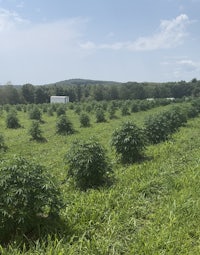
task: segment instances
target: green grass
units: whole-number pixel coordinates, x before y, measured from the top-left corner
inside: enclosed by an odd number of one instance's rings
[[[80,128],[79,117],[70,110],[67,114],[72,121],[77,132],[76,134],[64,137],[55,134],[55,126],[56,116],[50,117],[43,114],[43,118],[45,122],[42,126],[47,143],[41,143],[30,141],[27,132],[30,122],[26,113],[19,113],[20,123],[25,127],[15,130],[5,129],[4,119],[5,113],[0,120],[0,126],[9,150],[5,153],[1,153],[0,159],[10,159],[16,153],[30,158],[34,157],[62,182],[61,187],[64,199],[67,203],[61,214],[68,223],[68,234],[50,237],[46,241],[42,240],[31,243],[29,249],[19,247],[19,243],[13,243],[5,248],[0,248],[0,254],[52,254],[74,254],[88,255],[99,254],[106,255],[131,254],[173,255],[175,254],[196,255],[200,254],[200,164],[200,138],[199,134],[200,118],[191,120],[175,134],[169,141],[153,146],[148,146],[146,152],[146,159],[142,162],[125,166],[117,162],[115,154],[110,147],[110,140],[113,130],[120,125],[122,121],[130,119],[142,127],[145,116],[168,108],[168,106],[156,108],[145,112],[135,113],[122,118],[118,112],[118,119],[109,121],[105,123],[95,123],[95,116],[91,117],[91,128]],[[65,181],[67,167],[63,160],[71,142],[76,138],[88,138],[94,135],[105,146],[112,162],[115,178],[113,185],[109,187],[103,187],[98,190],[90,190],[82,192],[74,188],[69,181]]]

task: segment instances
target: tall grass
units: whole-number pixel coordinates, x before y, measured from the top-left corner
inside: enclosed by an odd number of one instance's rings
[[[62,217],[68,222],[69,230],[66,234],[31,242],[29,248],[17,243],[11,243],[8,247],[0,248],[0,254],[28,254],[74,254],[88,255],[99,254],[105,255],[132,254],[165,254],[170,255],[179,254],[196,255],[200,253],[200,172],[200,138],[199,134],[200,118],[192,119],[168,141],[147,147],[146,158],[143,162],[136,163],[132,165],[122,165],[116,161],[115,156],[109,145],[111,133],[122,121],[133,119],[138,125],[142,125],[146,115],[165,109],[161,107],[152,110],[123,117],[119,114],[117,119],[110,120],[105,123],[95,123],[95,116],[91,116],[91,128],[80,128],[79,117],[69,110],[68,115],[77,131],[75,135],[65,136],[55,135],[55,116],[49,117],[44,114],[43,119],[45,123],[42,126],[47,143],[30,142],[26,130],[29,124],[29,120],[25,118],[24,112],[19,114],[20,122],[24,127],[17,130],[8,130],[4,128],[4,123],[1,118],[0,124],[4,134],[6,143],[10,150],[0,155],[2,161],[9,158],[14,154],[22,154],[28,157],[35,157],[51,171],[62,182],[61,187],[67,205],[62,212]],[[112,162],[115,175],[115,180],[112,186],[83,192],[74,188],[66,178],[66,166],[63,161],[63,157],[74,138],[89,137],[94,134],[108,150]]]

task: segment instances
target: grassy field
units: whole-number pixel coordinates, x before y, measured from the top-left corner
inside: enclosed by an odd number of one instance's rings
[[[0,254],[60,254],[102,255],[137,254],[167,255],[182,254],[190,255],[200,254],[200,171],[200,138],[199,134],[200,118],[191,120],[167,141],[156,145],[148,146],[145,152],[146,156],[144,161],[130,165],[123,165],[118,162],[115,154],[110,145],[111,134],[124,120],[131,120],[141,127],[146,116],[162,111],[171,107],[170,105],[152,109],[147,111],[135,113],[122,117],[118,111],[118,118],[102,123],[95,123],[95,117],[91,115],[91,128],[80,128],[79,117],[73,110],[68,110],[67,115],[72,122],[77,133],[69,136],[62,136],[55,134],[56,115],[50,117],[43,113],[44,124],[41,125],[44,137],[48,140],[45,144],[31,141],[28,132],[31,123],[27,113],[18,112],[20,123],[23,127],[15,130],[7,129],[5,125],[6,112],[0,118],[0,130],[4,135],[8,151],[0,154],[1,161],[10,159],[15,155],[21,155],[30,159],[35,159],[57,178],[60,183],[63,197],[67,204],[61,213],[61,217],[67,221],[68,228],[64,234],[60,233],[57,237],[48,237],[48,241],[40,240],[30,243],[29,250],[15,242],[6,247],[0,247]],[[94,135],[106,149],[114,171],[114,181],[110,187],[103,187],[97,190],[91,189],[85,192],[76,189],[66,179],[67,167],[64,158],[73,139],[87,139]]]

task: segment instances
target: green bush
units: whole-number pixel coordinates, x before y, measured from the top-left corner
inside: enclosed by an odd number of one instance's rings
[[[19,118],[18,120],[17,113],[14,111],[12,111],[7,114],[6,123],[7,128],[10,128],[15,129],[21,127],[20,123],[19,122]]]
[[[7,166],[1,167],[0,172],[0,242],[6,242],[16,235],[23,236],[32,233],[33,236],[35,232],[40,231],[41,226],[44,224],[44,220],[49,217],[53,218],[58,217],[60,209],[62,205],[60,194],[58,189],[53,181],[52,177],[48,175],[46,170],[40,165],[21,157],[15,159]]]
[[[7,146],[5,144],[5,140],[3,134],[0,133],[0,151],[6,151],[7,150]]]
[[[121,113],[123,117],[124,116],[130,115],[129,109],[128,105],[124,104],[121,109]]]
[[[96,141],[92,139],[86,141],[74,141],[72,144],[68,154],[66,156],[67,162],[69,167],[68,176],[71,176],[74,180],[77,186],[82,189],[92,188],[97,187],[105,183],[106,179],[111,172],[111,168],[108,162],[104,148]]]
[[[65,116],[67,115],[62,115],[60,116],[59,116],[57,121],[56,124],[56,133],[63,135],[67,135],[75,133],[74,132],[74,130],[72,122]]]
[[[145,147],[145,141],[142,129],[138,128],[135,124],[129,121],[124,123],[123,123],[121,127],[120,128],[115,130],[112,135],[111,144],[115,149],[117,154],[120,155],[120,158],[123,163],[130,163],[134,162],[139,159],[142,155]]]
[[[60,115],[65,115],[66,111],[66,109],[64,105],[58,105],[57,109],[56,110],[57,117],[62,116]]]
[[[116,114],[115,116],[116,112],[116,108],[113,102],[109,105],[108,110],[110,120],[111,119],[112,119],[116,118]]]
[[[105,113],[104,115],[104,110],[100,108],[99,107],[96,111],[96,121],[97,123],[106,122]]]
[[[89,127],[90,125],[90,119],[88,115],[84,113],[83,112],[80,116],[80,121],[81,127]]]
[[[28,132],[31,137],[31,140],[42,141],[46,140],[45,139],[42,134],[42,130],[41,130],[39,121],[35,120],[36,121],[33,121],[29,130],[29,132]]]
[[[165,112],[152,116],[150,116],[146,119],[144,123],[144,127],[145,133],[147,138],[150,143],[154,144],[167,140],[170,136],[172,134],[176,131],[183,125],[187,122],[187,115],[178,107],[174,107],[169,110]]]
[[[38,107],[34,106],[31,110],[30,108],[29,114],[29,118],[33,120],[36,120],[41,121],[42,114],[41,113],[41,112]]]
[[[145,134],[149,142],[149,143],[154,144],[164,141],[168,139],[170,133],[169,129],[168,118],[167,120],[167,115],[160,114],[156,114],[158,115],[149,116],[146,119],[144,123],[144,128]]]
[[[179,129],[179,127],[183,126],[187,121],[187,116],[185,112],[179,107],[174,107],[169,110],[166,112],[162,114],[165,115],[165,118],[167,122],[168,126],[169,133],[171,134],[175,132]]]

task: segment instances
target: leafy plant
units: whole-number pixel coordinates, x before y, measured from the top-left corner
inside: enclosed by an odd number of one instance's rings
[[[66,111],[65,106],[63,105],[58,105],[56,112],[57,116],[58,117],[62,115],[65,115]]]
[[[102,122],[106,122],[105,113],[104,115],[104,110],[102,108],[98,108],[96,111],[96,122],[98,123]]]
[[[44,141],[45,139],[42,134],[42,130],[41,130],[39,121],[35,120],[36,121],[33,121],[29,130],[29,134],[30,134],[32,140],[40,141]]]
[[[73,142],[69,151],[66,157],[69,168],[68,175],[72,177],[79,188],[84,189],[96,187],[104,183],[108,175],[111,171],[111,168],[108,162],[106,155],[105,150],[99,142],[98,142],[91,139],[87,141],[75,141]]]
[[[6,123],[7,128],[10,128],[15,129],[21,127],[20,122],[19,124],[19,120],[15,111],[11,111],[7,114]]]
[[[122,104],[121,112],[122,116],[125,116],[130,115],[129,109],[128,105],[124,104],[123,106]]]
[[[89,127],[90,125],[90,119],[88,115],[84,113],[83,112],[80,116],[80,121],[81,127]]]
[[[67,135],[72,134],[75,132],[73,126],[72,122],[65,116],[67,115],[63,115],[59,116],[59,117],[56,123],[56,133],[63,135]]]
[[[40,165],[30,161],[22,157],[17,157],[7,166],[1,167],[0,172],[0,241],[3,242],[7,241],[16,234],[23,235],[32,231],[33,233],[39,231],[44,219],[50,217],[58,217],[60,208],[62,204],[59,190],[55,185],[51,176],[47,174],[46,170]]]
[[[30,119],[35,120],[41,121],[42,114],[41,113],[40,109],[38,107],[34,106],[31,110],[30,108],[29,117]]]
[[[120,158],[123,163],[131,163],[139,159],[142,155],[143,151],[145,147],[145,141],[142,129],[138,128],[135,124],[129,121],[124,123],[123,123],[121,127],[115,130],[112,135],[111,144],[115,149],[117,154],[120,155]]]
[[[160,114],[156,114],[158,115],[149,116],[146,119],[144,123],[144,126],[145,134],[147,138],[150,143],[155,144],[164,141],[168,139],[170,133],[169,129],[168,118],[167,120],[167,115]]]
[[[0,133],[0,151],[6,151],[7,149],[7,145],[6,147],[5,140],[3,134]]]

